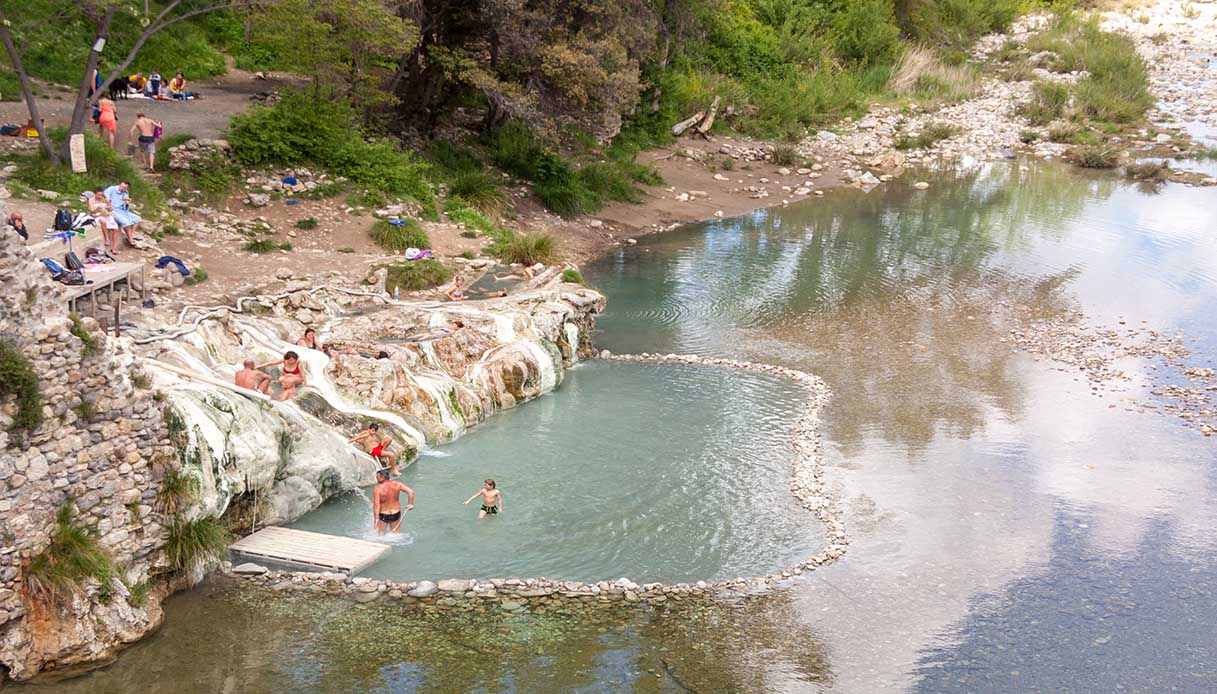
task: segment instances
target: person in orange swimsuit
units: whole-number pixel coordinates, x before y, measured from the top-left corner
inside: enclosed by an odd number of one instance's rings
[[[107,97],[104,96],[98,99],[99,116],[98,118],[99,134],[103,140],[107,141],[112,150],[114,147],[116,138],[117,122],[116,106],[114,102]]]

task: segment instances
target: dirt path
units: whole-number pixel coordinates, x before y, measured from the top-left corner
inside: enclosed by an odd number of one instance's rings
[[[268,79],[258,79],[251,73],[233,68],[229,73],[221,76],[190,82],[189,87],[203,95],[200,99],[184,102],[173,100],[157,100],[134,98],[117,101],[119,145],[125,144],[125,132],[140,111],[165,124],[167,135],[185,133],[204,138],[217,138],[226,129],[230,116],[247,108],[252,102],[250,98],[260,92],[274,91],[292,85],[296,80],[273,76]],[[65,127],[69,124],[74,104],[74,93],[63,92],[44,85],[39,87],[43,95],[36,100],[48,127]],[[0,123],[24,124],[29,117],[25,102],[0,102]]]

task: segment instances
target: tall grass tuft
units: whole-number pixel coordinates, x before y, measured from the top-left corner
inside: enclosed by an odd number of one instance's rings
[[[1126,177],[1138,181],[1165,181],[1169,176],[1171,171],[1170,164],[1165,161],[1145,161],[1143,162],[1134,162],[1125,167],[1124,172]]]
[[[909,46],[903,52],[888,82],[888,89],[897,94],[913,96],[929,100],[938,100],[949,103],[961,102],[974,94],[979,83],[977,71],[970,66],[946,64],[935,50],[925,46]]]
[[[181,511],[189,502],[197,496],[199,489],[199,482],[194,476],[180,469],[170,469],[165,472],[155,498],[156,506],[160,512],[166,515],[174,515]]]
[[[449,186],[449,195],[460,199],[468,206],[488,214],[495,214],[501,211],[507,202],[507,197],[500,187],[498,181],[493,175],[479,171],[466,171],[457,174],[453,177]]]
[[[74,524],[74,514],[70,501],[58,509],[49,544],[41,553],[30,559],[24,573],[25,584],[31,596],[44,602],[57,602],[80,590],[87,579],[92,578],[102,584],[101,591],[109,591],[109,581],[117,574],[112,560],[101,547],[94,530],[79,527]]]
[[[1105,147],[1101,145],[1087,145],[1074,148],[1070,153],[1071,159],[1079,166],[1086,168],[1106,169],[1115,168],[1119,162],[1119,151],[1113,147]]]
[[[557,239],[548,233],[515,235],[500,243],[496,243],[489,249],[491,253],[505,262],[512,263],[518,263],[528,261],[546,263],[551,263],[557,258]]]
[[[925,149],[940,141],[948,139],[958,133],[958,129],[954,126],[941,122],[927,123],[918,135],[905,134],[896,138],[893,146],[898,150]]]
[[[219,562],[228,556],[229,531],[217,520],[209,517],[205,517],[190,521],[178,517],[169,525],[169,535],[164,549],[168,563],[176,570],[184,572]]]
[[[1031,99],[1017,108],[1018,112],[1025,117],[1032,126],[1044,126],[1051,122],[1060,118],[1064,115],[1071,96],[1069,88],[1062,84],[1051,82],[1038,82],[1033,85]]]
[[[6,339],[0,339],[0,396],[16,395],[17,410],[13,417],[12,429],[15,431],[28,432],[39,427],[43,419],[41,392],[37,375],[28,359],[24,356],[16,344]]]
[[[427,249],[431,247],[430,240],[417,221],[412,219],[405,219],[401,225],[395,225],[386,220],[379,220],[373,226],[370,232],[372,240],[381,247],[391,251],[402,252],[409,248]]]
[[[451,270],[442,264],[432,259],[422,259],[420,260],[383,266],[387,269],[385,284],[385,290],[391,294],[398,289],[406,291],[416,291],[441,285],[448,281],[452,274]]]
[[[1060,71],[1086,70],[1089,74],[1072,87],[1079,111],[1094,119],[1116,123],[1127,123],[1139,119],[1154,103],[1148,88],[1147,70],[1131,39],[1116,33],[1102,31],[1094,20],[1082,21],[1071,15],[1060,15],[1052,27],[1028,40],[1028,48],[1034,52],[1049,51],[1054,54],[1053,68]]]

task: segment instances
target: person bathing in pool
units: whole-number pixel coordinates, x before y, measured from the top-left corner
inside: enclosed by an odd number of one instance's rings
[[[447,298],[452,301],[462,301],[466,299],[467,285],[467,279],[462,275],[457,275],[454,279],[453,287],[445,293]],[[507,295],[506,290],[498,290],[494,291],[479,291],[475,293],[479,296],[474,297],[475,292],[470,292],[469,298],[479,298],[502,297]]]
[[[296,396],[296,388],[307,385],[303,369],[299,359],[299,355],[294,351],[286,351],[283,359],[258,365],[255,369],[260,370],[271,366],[282,365],[282,371],[278,381],[282,391],[279,396],[278,400],[287,400]]]
[[[403,512],[400,503],[400,495],[403,491],[407,496],[407,503],[405,511],[413,510],[414,490],[397,480],[390,480],[388,470],[381,469],[376,472],[377,483],[373,490],[373,510],[375,526],[378,534],[382,535],[390,531],[396,533],[400,532],[400,526]]]
[[[501,491],[497,490],[495,481],[492,479],[485,479],[483,488],[466,500],[463,504],[467,505],[477,498],[481,496],[483,501],[480,508],[478,518],[481,519],[488,515],[496,515],[501,511],[503,506]]]

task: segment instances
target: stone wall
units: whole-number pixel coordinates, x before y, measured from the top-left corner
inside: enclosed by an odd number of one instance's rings
[[[33,599],[25,588],[27,563],[47,547],[58,509],[68,503],[75,507],[74,525],[95,529],[100,545],[110,554],[128,587],[147,582],[168,533],[154,510],[158,475],[152,463],[167,452],[164,423],[151,390],[135,385],[142,380],[128,341],[104,337],[89,318],[81,322],[96,343],[90,355],[81,339],[74,335],[60,286],[51,282],[38,260],[10,234],[0,241],[0,338],[16,345],[36,372],[41,392],[43,421],[35,430],[23,433],[11,429],[17,408],[12,395],[0,402],[0,592],[0,662],[14,679],[24,679],[39,671],[107,659],[119,645],[133,640],[159,625],[161,588],[153,588],[138,608],[130,605],[121,588],[103,606],[94,580],[60,606]]]

